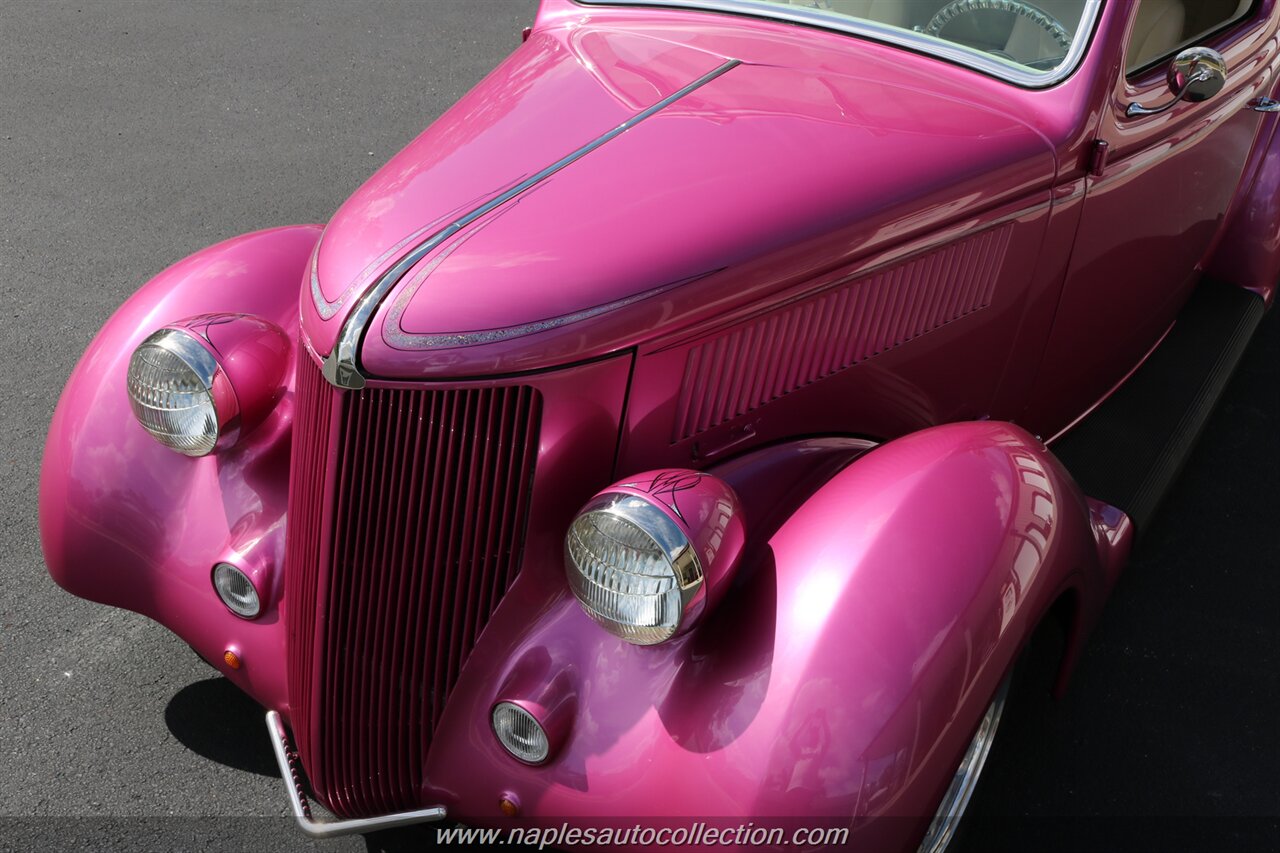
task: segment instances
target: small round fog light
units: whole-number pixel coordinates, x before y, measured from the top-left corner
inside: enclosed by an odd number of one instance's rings
[[[492,726],[496,736],[505,749],[518,760],[527,764],[540,764],[546,760],[550,751],[550,743],[546,733],[539,721],[527,710],[511,702],[500,702],[494,708],[492,714]]]
[[[260,603],[258,593],[249,578],[239,568],[227,563],[218,563],[213,570],[213,583],[216,591],[223,603],[234,613],[245,618],[254,618],[260,613]]]

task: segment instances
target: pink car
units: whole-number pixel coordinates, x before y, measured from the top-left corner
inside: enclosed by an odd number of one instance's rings
[[[261,704],[300,827],[317,837],[441,819],[497,828],[614,830],[623,846],[644,847],[664,837],[620,833],[637,822],[671,840],[938,851],[949,845],[998,728],[1009,676],[1033,633],[1053,621],[1067,629],[1060,690],[1107,595],[1272,299],[1280,270],[1280,16],[1276,0],[671,0],[545,0],[522,45],[483,82],[375,174],[328,222],[248,234],[204,250],[159,274],[112,316],[70,377],[50,429],[41,485],[42,540],[51,576],[71,593],[157,619]]]

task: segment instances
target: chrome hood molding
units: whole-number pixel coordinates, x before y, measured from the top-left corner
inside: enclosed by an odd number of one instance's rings
[[[502,67],[369,180],[334,216],[315,254],[301,300],[303,334],[332,385],[358,389],[371,377],[398,380],[446,379],[517,374],[598,358],[731,315],[757,301],[1014,198],[1047,204],[1057,164],[1043,136],[1030,122],[975,100],[964,77],[923,77],[917,70],[869,62],[878,47],[832,34],[831,52],[868,51],[868,63],[836,66],[812,40],[779,33],[692,30],[680,23],[639,29],[596,29],[587,23],[537,31]]]
[[[335,344],[323,363],[323,374],[330,383],[342,388],[357,389],[365,386],[365,377],[359,368],[359,349],[375,310],[406,274],[429,254],[468,226],[533,188],[561,170],[675,102],[739,65],[738,60],[729,60],[627,120],[461,216],[413,248],[380,277],[374,285],[362,293],[343,323]],[[521,334],[562,325],[612,310],[635,298],[535,324]],[[439,344],[429,335],[395,341],[415,349],[458,345],[457,337],[449,337]],[[317,264],[312,263],[311,280],[317,310],[323,315],[329,305],[319,287]],[[447,249],[432,263],[438,266],[451,252]],[[504,339],[500,332],[491,332],[487,340]],[[402,314],[407,300],[399,300],[397,318]]]

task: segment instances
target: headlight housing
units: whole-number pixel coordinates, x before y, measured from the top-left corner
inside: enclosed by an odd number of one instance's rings
[[[205,314],[185,319],[154,332],[134,350],[128,366],[126,382],[132,409],[141,426],[160,443],[187,456],[197,457],[228,448],[265,419],[285,393],[284,376],[289,361],[290,341],[280,328],[260,318],[241,314]]]
[[[247,619],[256,618],[261,611],[260,597],[255,586],[246,573],[230,563],[220,562],[215,565],[212,575],[213,586],[219,597],[227,608],[237,615]]]
[[[212,354],[186,330],[165,327],[150,335],[134,352],[130,360],[127,375],[127,386],[133,413],[144,429],[160,443],[182,454],[194,457],[205,456],[213,451],[221,438],[230,431],[238,414],[238,407],[220,366]],[[215,394],[215,385],[228,385],[223,394]],[[221,406],[215,396],[222,396]]]
[[[572,523],[566,537],[566,570],[571,590],[587,614],[610,633],[636,645],[659,644],[688,629],[707,608],[709,597],[719,592],[740,556],[744,535],[738,500],[729,485],[711,475],[680,469],[670,469],[643,474],[605,490],[588,502]]]
[[[514,757],[526,764],[537,765],[547,761],[551,751],[551,745],[547,733],[536,717],[528,710],[511,702],[503,701],[496,704],[491,713],[491,724],[494,732],[502,746]]]

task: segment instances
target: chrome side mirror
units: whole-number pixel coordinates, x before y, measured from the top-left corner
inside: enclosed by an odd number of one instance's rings
[[[1227,80],[1227,67],[1225,59],[1219,52],[1207,47],[1191,47],[1178,53],[1170,65],[1168,72],[1168,84],[1175,98],[1157,107],[1144,107],[1136,103],[1129,103],[1125,114],[1130,117],[1152,115],[1165,112],[1181,101],[1200,102],[1207,100],[1220,92]]]

